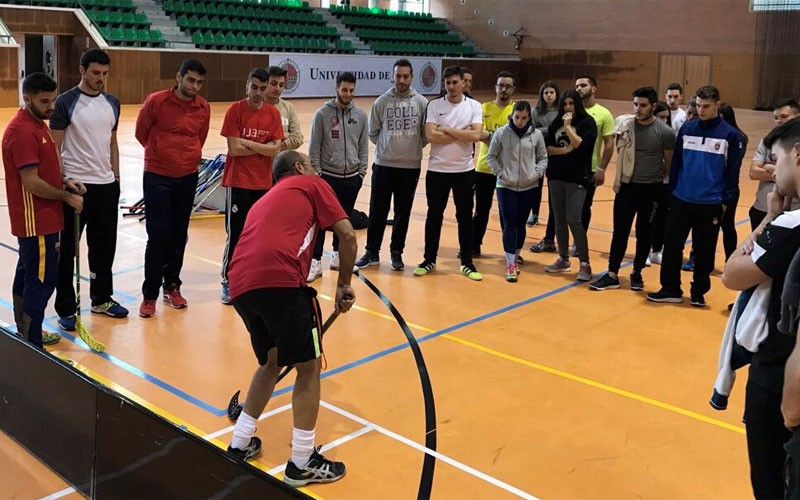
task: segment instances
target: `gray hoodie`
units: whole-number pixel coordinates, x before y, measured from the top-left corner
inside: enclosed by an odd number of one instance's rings
[[[312,165],[318,173],[323,173],[344,178],[354,177],[358,174],[362,179],[366,173],[368,162],[368,138],[367,134],[368,118],[365,112],[351,103],[344,108],[338,107],[335,98],[326,103],[316,111],[312,119],[312,125],[309,144],[309,156]]]
[[[369,122],[369,138],[376,146],[374,163],[382,166],[409,169],[421,169],[422,150],[426,143],[424,133],[427,99],[411,88],[408,95],[404,96],[397,95],[394,88],[390,88],[387,92],[380,96],[374,103],[371,110]]]
[[[540,131],[531,126],[521,138],[507,124],[494,131],[488,152],[487,161],[497,178],[497,186],[515,191],[523,191],[531,189],[540,185],[540,180],[543,176],[547,167],[548,158],[544,139]]]

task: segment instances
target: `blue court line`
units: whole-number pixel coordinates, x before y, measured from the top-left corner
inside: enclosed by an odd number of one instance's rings
[[[227,409],[218,409],[211,405],[189,394],[154,376],[150,375],[136,367],[110,354],[104,352],[102,353],[94,353],[115,365],[175,395],[217,416],[223,416],[227,413]],[[56,331],[63,337],[87,349],[90,349],[79,338],[69,333],[59,329],[58,326],[46,320],[44,324]],[[13,310],[13,305],[0,297],[0,305]],[[8,327],[15,330],[16,326],[12,325],[13,328]]]
[[[576,281],[544,293],[461,322],[436,332],[417,338],[418,344],[427,341],[519,308],[545,299],[555,295],[583,285],[585,283]],[[145,380],[154,384],[172,394],[216,416],[223,416],[227,414],[227,408],[217,408],[137,368],[114,356],[104,352],[95,354],[102,357],[113,364]],[[321,374],[321,379],[324,379],[410,347],[405,343],[391,347],[357,360],[327,371]],[[83,342],[68,333],[61,331],[62,336],[79,345],[86,346]],[[273,392],[273,397],[282,395],[293,390],[294,384]],[[0,297],[0,305],[13,310],[13,305]],[[620,268],[631,266],[634,262],[626,262]],[[745,219],[736,223],[737,226],[750,220]],[[48,326],[54,327],[51,323],[47,322]],[[602,272],[595,275],[595,277],[604,273]],[[692,242],[687,240],[687,244]]]
[[[137,302],[138,298],[125,292],[118,290],[114,290],[114,295],[115,295],[126,301],[133,302]],[[0,246],[18,254],[18,249],[0,241]],[[81,275],[80,280],[86,282],[90,282],[89,278],[82,276]]]

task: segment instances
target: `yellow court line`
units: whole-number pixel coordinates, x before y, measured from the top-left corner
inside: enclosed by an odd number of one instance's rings
[[[746,434],[743,427],[734,425],[667,403],[599,382],[567,372],[549,367],[505,353],[490,348],[449,334],[443,334],[442,337],[452,341],[497,357],[560,377],[650,405],[741,434]]]
[[[50,351],[50,353],[69,364],[77,370],[83,373],[97,382],[119,393],[153,412],[177,426],[185,428],[186,430],[226,451],[228,445],[218,439],[206,439],[203,437],[209,434],[166,410],[155,405],[136,394],[89,368],[73,360],[63,353],[59,351]],[[271,468],[259,461],[255,460],[249,460],[248,463],[267,473]],[[303,487],[297,489],[314,498],[320,500],[325,499]],[[282,474],[273,476],[281,480]]]
[[[443,334],[441,337],[504,359],[557,376],[647,404],[700,421],[742,434],[746,433],[743,427],[734,425],[667,403],[644,396],[564,371],[549,367],[486,347],[449,334]],[[353,309],[384,319],[394,322],[394,317],[362,306],[354,305]],[[406,323],[412,328],[427,333],[435,333],[439,330],[431,329],[414,323]],[[222,265],[219,263],[187,252],[190,257],[215,265]],[[333,297],[323,294],[319,294],[320,298],[332,302]],[[126,234],[134,238],[138,237]]]

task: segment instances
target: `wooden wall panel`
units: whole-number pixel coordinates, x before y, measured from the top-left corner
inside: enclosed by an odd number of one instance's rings
[[[19,103],[19,95],[18,90],[19,80],[18,76],[19,74],[18,47],[0,46],[0,107],[16,107]]]
[[[48,9],[17,6],[12,7],[0,6],[0,16],[15,36],[21,33],[61,35],[78,35],[87,36],[88,34],[81,23],[77,19],[72,10],[62,9]]]
[[[752,108],[755,104],[754,79],[755,56],[751,54],[712,54],[712,84],[719,88],[722,100],[736,107]]]

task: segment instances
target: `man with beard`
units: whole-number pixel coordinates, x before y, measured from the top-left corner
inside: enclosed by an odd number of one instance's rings
[[[391,202],[394,201],[394,222],[390,244],[391,266],[394,271],[403,271],[404,263],[402,259],[415,193],[421,171],[422,150],[425,144],[424,119],[428,100],[412,88],[413,72],[411,62],[406,59],[398,59],[393,66],[393,86],[375,101],[371,109],[369,121],[369,138],[375,145],[375,156],[372,167],[369,219],[367,234],[366,253],[356,261],[356,266],[360,268],[379,265],[379,255]]]
[[[241,234],[247,215],[254,203],[270,189],[273,183],[272,168],[273,158],[280,152],[282,140],[284,136],[280,113],[275,107],[265,102],[269,76],[264,68],[256,68],[251,71],[248,77],[246,89],[246,98],[231,105],[225,115],[220,134],[227,139],[228,149],[222,184],[227,190],[227,197],[225,217],[227,237],[223,256],[221,302],[225,304],[231,303],[228,281],[228,271],[233,252]]]
[[[586,231],[588,231],[592,213],[591,209],[596,188],[605,182],[605,171],[611,160],[613,152],[613,137],[614,121],[613,117],[608,109],[596,102],[595,97],[597,90],[597,82],[593,77],[584,75],[576,79],[575,89],[580,95],[587,113],[594,119],[597,130],[597,137],[592,158],[592,172],[594,176],[594,184],[587,187],[582,214],[582,222]],[[573,247],[571,254],[577,255],[577,249]]]
[[[356,76],[347,71],[337,75],[335,91],[336,96],[317,110],[312,119],[312,126],[309,147],[309,158],[313,167],[331,187],[348,217],[352,212],[368,166],[368,118],[366,112],[359,108],[352,102],[356,86]],[[317,237],[307,282],[312,282],[322,276],[321,263],[326,231],[321,231]],[[334,232],[333,241],[333,255],[329,267],[335,270],[339,269],[339,236]]]
[[[281,142],[281,151],[298,149],[303,143],[304,139],[300,126],[300,122],[293,104],[281,97],[286,83],[287,70],[278,66],[270,66],[266,68],[269,79],[265,98],[266,102],[277,108],[280,112],[284,131],[284,138]]]
[[[618,273],[625,254],[634,217],[636,218],[636,249],[633,272],[630,277],[630,289],[636,291],[643,290],[644,286],[641,272],[645,266],[650,247],[652,232],[651,215],[656,201],[663,188],[663,181],[671,161],[676,135],[673,129],[663,121],[656,118],[654,111],[657,101],[657,91],[652,87],[641,87],[633,91],[634,116],[619,117],[620,123],[615,129],[618,154],[616,176],[613,187],[616,193],[613,209],[613,235],[610,248],[608,273],[588,286],[592,290],[605,290],[620,288]]]
[[[794,339],[778,330],[781,317],[781,296],[786,282],[787,290],[796,279],[796,274],[789,272],[791,260],[800,248],[800,210],[785,211],[791,199],[799,195],[800,181],[800,121],[793,119],[772,130],[763,140],[764,147],[770,150],[770,160],[775,166],[775,185],[767,197],[767,214],[753,233],[744,240],[740,251],[734,252],[728,260],[722,278],[724,286],[734,290],[749,290],[762,284],[771,282],[766,310],[767,335],[752,357],[747,381],[744,414],[752,489],[755,498],[783,498],[787,485],[791,494],[785,498],[797,498],[797,464],[787,461],[784,446],[793,434],[787,427],[796,428],[798,424],[797,397],[797,354],[790,358]],[[698,95],[698,109],[702,120],[704,112],[704,96]],[[796,444],[786,446],[790,454],[797,458]]]
[[[143,300],[138,311],[141,318],[154,316],[159,288],[163,288],[163,300],[175,309],[186,308],[187,302],[180,292],[181,283],[180,276],[188,234],[188,226],[198,180],[198,168],[209,129],[210,109],[206,100],[199,95],[207,70],[198,59],[186,59],[176,76],[176,86],[150,94],[143,104],[137,119],[135,136],[145,149],[143,184],[148,239],[145,254],[145,278],[142,286]]]
[[[51,119],[55,108],[57,84],[53,79],[42,73],[32,73],[25,78],[22,85],[25,107],[19,110],[8,124],[2,140],[2,154],[11,231],[18,241],[18,261],[12,290],[14,315],[18,334],[37,347],[58,342],[61,336],[42,332],[42,323],[47,303],[56,286],[58,267],[58,247],[59,233],[63,228],[63,201],[80,213],[84,201],[80,195],[85,192],[84,184],[62,176],[56,145],[44,120]]]
[[[494,101],[482,103],[483,128],[475,169],[475,210],[473,220],[473,257],[480,257],[483,240],[486,230],[492,205],[497,179],[492,171],[487,160],[489,146],[494,132],[499,128],[508,124],[515,103],[510,99],[514,92],[515,80],[513,74],[507,71],[502,71],[497,74],[495,89],[497,95]]]
[[[127,318],[128,310],[112,298],[113,288],[112,268],[115,256],[117,237],[118,207],[120,192],[119,151],[116,132],[120,113],[120,103],[116,97],[104,92],[104,85],[109,73],[110,59],[107,53],[94,47],[82,54],[79,68],[81,79],[80,84],[57,97],[55,111],[49,123],[56,146],[61,151],[63,174],[85,184],[84,205],[80,215],[80,227],[75,227],[75,211],[68,203],[63,204],[64,224],[60,239],[59,268],[55,304],[59,327],[70,332],[76,329],[76,299],[74,287],[75,234],[86,228],[89,261],[91,309],[92,313],[105,314],[113,318]]]

